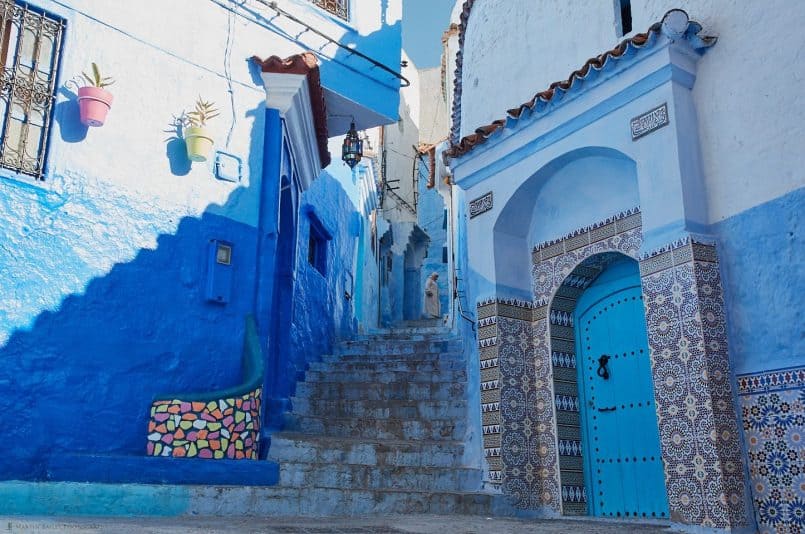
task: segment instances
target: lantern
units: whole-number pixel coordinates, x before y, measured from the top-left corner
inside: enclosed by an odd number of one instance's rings
[[[362,159],[362,141],[359,137],[354,125],[356,124],[352,122],[350,128],[345,137],[342,147],[342,160],[348,164],[352,168]]]

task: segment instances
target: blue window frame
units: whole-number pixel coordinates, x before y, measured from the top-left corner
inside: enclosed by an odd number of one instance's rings
[[[312,209],[308,208],[307,213],[309,221],[308,263],[312,266],[323,276],[327,276],[328,247],[329,243],[333,236],[325,228]]]

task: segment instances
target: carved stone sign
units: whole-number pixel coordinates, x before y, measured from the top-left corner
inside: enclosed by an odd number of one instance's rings
[[[470,218],[474,218],[474,217],[492,209],[493,205],[493,193],[491,191],[469,202],[469,208]]]
[[[668,114],[667,103],[663,103],[662,105],[636,117],[630,121],[632,140],[634,141],[652,132],[669,124],[669,118]]]

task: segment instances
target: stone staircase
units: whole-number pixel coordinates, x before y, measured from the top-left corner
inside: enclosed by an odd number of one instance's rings
[[[280,483],[275,489],[277,496],[287,493],[288,513],[310,516],[421,513],[444,514],[491,514],[503,505],[498,496],[482,492],[482,471],[464,465],[465,446],[463,441],[467,427],[466,373],[459,342],[438,326],[417,326],[382,331],[337,344],[334,353],[311,365],[304,382],[298,385],[293,412],[286,415],[286,430],[272,436],[268,458],[280,464]]]

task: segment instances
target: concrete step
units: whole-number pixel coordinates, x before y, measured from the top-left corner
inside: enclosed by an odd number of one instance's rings
[[[317,464],[288,462],[283,464],[280,470],[280,484],[284,486],[297,487],[361,488],[370,489],[397,489],[404,490],[453,492],[458,491],[475,491],[481,487],[483,477],[482,470],[462,468],[410,467],[388,466],[370,466],[358,464]]]
[[[254,487],[246,488],[212,486],[208,488],[200,487],[193,497],[192,507],[186,513],[193,514],[205,510],[219,510],[221,514],[232,516],[297,516],[306,517],[384,515],[389,514],[411,514],[416,513],[446,515],[458,514],[469,515],[513,515],[500,495],[478,492],[453,492],[382,489],[276,486],[263,488]],[[225,511],[220,510],[220,501],[228,503]],[[504,512],[498,511],[502,504]]]
[[[399,323],[394,325],[392,328],[413,328],[432,327],[436,328],[440,327],[444,327],[444,320],[442,317],[436,318],[423,318],[404,320]]]
[[[348,400],[438,400],[463,399],[466,392],[466,384],[462,383],[390,383],[370,384],[359,382],[336,383],[328,382],[302,382],[297,385],[296,397],[319,399]]]
[[[423,372],[438,373],[457,370],[463,370],[467,367],[463,360],[455,359],[440,359],[424,360],[400,358],[385,360],[375,358],[371,361],[356,359],[343,359],[337,356],[325,357],[324,361],[311,363],[309,370],[315,372],[329,372],[334,371],[355,372]]]
[[[460,468],[465,445],[461,442],[448,440],[430,441],[372,440],[310,435],[287,432],[281,432],[271,436],[271,445],[269,451],[269,458],[280,463],[280,467],[285,463],[354,464],[373,466],[432,467]]]
[[[311,370],[305,373],[305,382],[352,382],[379,383],[412,382],[428,383],[443,382],[453,383],[466,381],[467,377],[465,370],[443,370],[439,372],[421,372],[406,370],[395,371],[367,369],[363,370],[343,370],[337,365],[333,365],[325,370]]]
[[[399,327],[383,328],[369,329],[365,335],[374,336],[398,337],[402,338],[413,335],[440,335],[447,336],[452,334],[449,328],[444,326],[401,326]]]
[[[358,354],[395,355],[425,353],[461,352],[463,344],[458,340],[453,339],[445,340],[425,340],[404,342],[394,339],[384,340],[350,341],[337,343],[333,350],[335,354],[345,354],[353,355]]]
[[[303,415],[342,417],[360,417],[383,418],[416,419],[443,418],[465,418],[467,414],[467,402],[463,400],[421,401],[397,401],[393,402],[364,400],[331,400],[302,398],[296,397],[292,399],[293,405],[293,413]]]
[[[453,361],[464,362],[463,353],[457,351],[443,352],[424,352],[405,354],[359,353],[350,354],[338,353],[323,355],[321,361],[325,363],[366,363],[377,364],[385,362],[401,362],[405,363],[428,362],[442,362]]]
[[[376,340],[395,340],[403,342],[411,340],[424,339],[453,339],[457,340],[462,339],[458,335],[443,328],[405,328],[403,329],[380,329],[374,330],[345,339],[342,341],[349,341],[369,339]]]
[[[289,431],[317,435],[348,437],[372,440],[438,440],[442,439],[459,440],[463,438],[466,432],[466,423],[461,419],[438,419],[422,420],[385,418],[381,419],[363,418],[341,418],[328,416],[320,417],[291,413],[285,415],[285,428]]]

